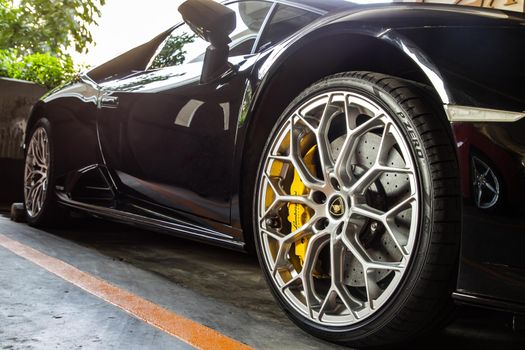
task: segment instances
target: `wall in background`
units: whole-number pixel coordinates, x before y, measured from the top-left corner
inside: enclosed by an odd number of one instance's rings
[[[8,205],[12,202],[22,200],[23,173],[23,152],[21,145],[23,141],[24,131],[30,111],[35,102],[46,92],[45,88],[29,82],[0,78],[0,206]]]

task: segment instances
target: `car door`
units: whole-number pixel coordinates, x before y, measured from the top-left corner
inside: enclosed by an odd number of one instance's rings
[[[232,39],[229,62],[235,67],[233,72],[211,83],[201,84],[200,80],[205,50],[209,44],[194,34],[186,24],[176,27],[160,46],[145,70],[132,73],[126,77],[101,84],[100,110],[98,123],[101,146],[106,164],[114,176],[121,192],[136,199],[221,222],[228,223],[230,219],[230,200],[232,169],[236,124],[247,78],[252,69],[250,61],[258,34],[273,4],[265,1],[242,1],[226,5],[237,13],[237,27],[231,35]]]

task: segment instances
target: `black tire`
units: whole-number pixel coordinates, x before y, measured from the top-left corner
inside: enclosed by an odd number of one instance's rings
[[[454,308],[451,297],[456,282],[462,208],[457,158],[451,128],[441,107],[428,89],[418,84],[382,74],[366,72],[350,72],[330,76],[314,84],[299,95],[279,118],[260,157],[253,194],[252,213],[254,240],[260,264],[274,297],[291,320],[308,333],[331,342],[357,347],[372,347],[398,343],[424,334],[447,323]],[[265,264],[257,221],[257,201],[259,197],[259,180],[266,154],[277,132],[291,112],[307,100],[321,92],[343,89],[361,94],[374,101],[393,116],[411,148],[421,183],[421,218],[413,255],[402,280],[396,290],[382,308],[365,320],[346,326],[324,326],[309,319],[289,305],[274,283]]]
[[[48,180],[45,189],[45,197],[40,211],[35,215],[30,215],[27,206],[27,197],[25,192],[24,194],[24,204],[27,223],[32,226],[41,227],[58,227],[63,225],[68,220],[69,216],[68,210],[59,204],[54,190],[55,186],[55,157],[52,126],[50,122],[47,118],[41,118],[35,122],[29,134],[28,141],[28,145],[34,134],[39,128],[43,128],[47,135],[49,146],[49,163],[47,176]],[[26,165],[29,160],[28,153],[29,155],[28,149],[26,149],[25,159]]]

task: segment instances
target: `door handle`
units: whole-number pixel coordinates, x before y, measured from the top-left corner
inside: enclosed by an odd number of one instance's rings
[[[120,100],[117,98],[119,97],[106,95],[107,96],[102,96],[99,100],[98,107],[101,108],[114,108],[118,107],[118,101]]]

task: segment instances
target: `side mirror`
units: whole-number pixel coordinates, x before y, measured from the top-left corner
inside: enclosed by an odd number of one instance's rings
[[[201,83],[208,83],[218,78],[231,69],[228,62],[229,50],[228,44],[232,41],[229,36],[236,27],[236,13],[220,3],[209,0],[188,0],[180,5],[178,9],[184,20],[198,36],[210,43],[205,55],[201,77]]]

